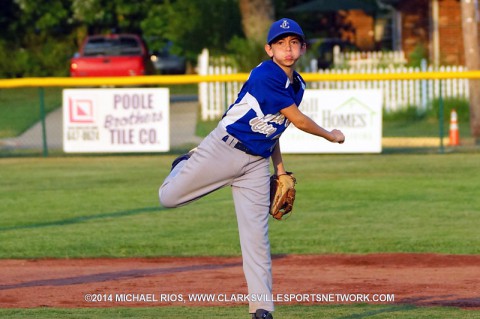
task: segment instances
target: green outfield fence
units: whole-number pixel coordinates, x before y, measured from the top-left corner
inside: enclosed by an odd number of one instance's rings
[[[217,82],[245,82],[248,77],[248,73],[236,73],[238,74],[212,75],[172,75],[124,77],[71,78],[67,77],[0,79],[0,108],[4,108],[2,97],[6,90],[24,88],[37,89],[39,114],[38,131],[41,136],[40,150],[44,157],[49,155],[49,145],[47,139],[47,133],[45,97],[45,90],[49,88],[103,87],[107,86],[126,87],[153,86],[160,87],[164,86],[194,84]],[[332,81],[358,81],[433,80],[441,81],[448,79],[457,79],[476,80],[480,79],[480,71],[454,71],[450,72],[428,72],[404,73],[366,74],[362,73],[352,74],[330,74],[308,73],[301,74],[306,82]],[[438,114],[439,127],[437,141],[442,153],[444,149],[444,111],[442,93],[441,89],[438,94],[439,107]],[[14,143],[9,143],[15,136],[0,136],[0,154],[11,153],[16,147]],[[11,109],[16,105],[9,105]],[[20,95],[19,100],[23,99]]]

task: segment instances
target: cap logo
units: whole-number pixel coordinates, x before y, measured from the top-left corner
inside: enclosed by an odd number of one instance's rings
[[[282,24],[279,26],[283,29],[289,29],[290,27],[289,22],[287,20],[283,20]]]

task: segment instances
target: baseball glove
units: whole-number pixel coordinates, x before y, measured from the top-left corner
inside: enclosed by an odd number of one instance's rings
[[[277,176],[273,174],[270,179],[270,213],[274,218],[281,221],[284,216],[292,211],[296,192],[295,188],[296,180],[294,176],[291,172],[287,172],[287,174]]]

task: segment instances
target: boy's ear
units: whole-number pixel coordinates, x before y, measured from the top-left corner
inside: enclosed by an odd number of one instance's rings
[[[271,58],[273,57],[273,53],[270,45],[269,44],[265,44],[265,50],[268,56]]]
[[[301,53],[302,55],[306,53],[307,49],[307,45],[304,41],[302,44],[301,51]]]

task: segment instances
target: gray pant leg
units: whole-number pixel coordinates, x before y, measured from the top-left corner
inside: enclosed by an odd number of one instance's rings
[[[243,267],[248,287],[248,292],[251,299],[254,298],[257,300],[251,300],[249,306],[249,312],[253,313],[258,309],[264,309],[269,311],[273,311],[274,307],[272,299],[272,277],[270,247],[268,235],[269,201],[269,164],[268,160],[263,160],[257,163],[253,170],[235,181],[232,186],[232,191],[235,203],[243,261]]]
[[[161,204],[166,207],[179,207],[202,197],[220,188],[231,184],[236,175],[238,175],[239,168],[237,167],[240,160],[234,151],[220,139],[221,132],[214,131],[204,139],[190,159],[181,162],[172,170],[159,189],[159,199]]]
[[[162,205],[166,207],[178,207],[200,198],[226,185],[232,185],[232,190],[237,218],[243,262],[243,267],[249,294],[254,295],[260,299],[249,304],[249,311],[252,313],[261,308],[270,311],[274,311],[271,299],[272,289],[272,281],[270,247],[268,236],[269,176],[269,160],[259,157],[246,154],[231,147],[221,140],[226,133],[222,128],[217,128],[198,146],[197,150],[189,160],[180,162],[172,171],[159,189],[159,198]]]

